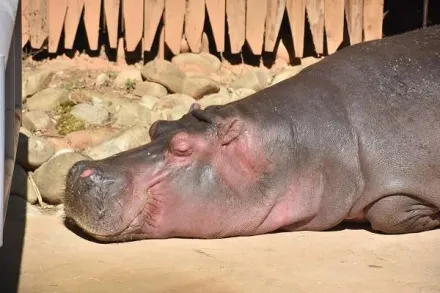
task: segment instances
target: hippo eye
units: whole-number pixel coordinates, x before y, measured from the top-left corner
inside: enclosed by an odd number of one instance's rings
[[[182,154],[187,152],[189,149],[189,145],[185,142],[181,142],[179,143],[174,145],[173,148],[173,152],[180,153]]]

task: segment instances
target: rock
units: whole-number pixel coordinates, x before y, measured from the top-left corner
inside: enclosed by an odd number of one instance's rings
[[[207,52],[202,52],[198,54],[209,62],[211,65],[210,67],[215,71],[219,70],[219,69],[221,66],[221,61],[215,56]]]
[[[167,88],[170,92],[177,93],[181,92],[182,82],[186,75],[178,66],[168,61],[164,60],[157,59],[146,64],[141,70],[142,75],[149,81],[152,81],[160,84]]]
[[[126,93],[128,94],[125,94],[121,97],[127,100],[130,100],[130,102],[134,101],[138,101],[139,99],[139,97],[130,93]]]
[[[146,95],[142,97],[139,103],[139,105],[143,106],[150,110],[153,110],[154,105],[159,101],[159,98],[152,96]]]
[[[15,164],[12,181],[10,191],[11,194],[15,194],[27,200],[29,203],[33,204],[37,203],[38,199],[37,196],[37,192],[34,188],[29,178],[27,173],[24,168],[17,164]]]
[[[79,153],[72,152],[68,152],[53,157],[53,158],[46,162],[33,173],[33,178],[39,190],[44,202],[51,204],[58,204],[62,203],[63,198],[65,191],[66,177],[70,168],[77,162],[81,160],[88,160],[89,158]]]
[[[32,136],[28,137],[20,133],[19,138],[17,149],[16,162],[22,166],[27,170],[34,170],[50,159],[54,155],[55,151],[51,143],[44,139],[40,137]]]
[[[132,103],[124,106],[114,115],[116,125],[125,127],[130,126],[139,125],[137,126],[150,127],[153,122],[159,119],[159,115],[145,107],[139,104]]]
[[[134,89],[136,84],[136,83],[141,82],[143,81],[141,73],[139,70],[127,70],[120,72],[115,79],[113,83],[115,87],[122,88],[130,89]]]
[[[272,81],[271,84],[272,85],[276,84],[291,77],[296,75],[297,74],[302,70],[302,66],[293,66],[295,67],[290,67],[284,70],[276,75],[275,76]]]
[[[83,130],[72,132],[66,135],[65,139],[69,146],[75,150],[80,151],[84,150],[88,148],[94,147],[102,143],[116,134],[116,129],[105,127],[106,128],[95,129]]]
[[[198,54],[194,53],[185,53],[174,56],[171,61],[172,63],[177,65],[183,72],[188,72],[195,73],[201,75],[208,75],[211,73],[217,72],[220,68],[221,64],[220,60],[216,57],[208,53],[202,53]]]
[[[312,56],[310,56],[301,59],[301,63],[302,69],[303,69],[320,61],[324,59],[322,58],[316,58]]]
[[[219,85],[214,81],[208,78],[204,77],[188,77],[183,80],[182,89],[182,93],[190,96],[197,100],[202,98],[203,96],[219,92]]]
[[[33,134],[27,129],[23,127],[20,127],[20,134],[21,134],[27,137],[31,137]]]
[[[221,87],[219,92],[216,94],[208,95],[198,101],[202,108],[206,108],[207,106],[214,105],[222,105],[236,101],[244,98],[248,96],[256,93],[256,91],[252,89],[244,88],[235,89],[231,88]]]
[[[41,213],[38,207],[34,206],[30,204],[24,199],[20,196],[11,193],[11,195],[9,196],[7,212],[7,216],[9,219],[13,219],[22,221],[26,221],[29,217],[32,217],[36,215],[40,215]]]
[[[55,152],[56,152],[62,149],[69,148],[70,146],[70,145],[66,140],[65,138],[61,137],[47,137],[46,139],[52,146]]]
[[[212,73],[209,76],[210,79],[214,81],[218,84],[224,86],[228,85],[238,78],[237,77],[229,68],[225,67],[222,66],[218,72]],[[242,76],[240,75],[242,74],[238,75],[238,76]]]
[[[200,105],[202,109],[212,105],[223,105],[228,103],[231,102],[231,96],[223,92],[222,92],[220,93],[219,93],[208,95],[199,100],[198,102]]]
[[[220,69],[219,72],[223,76],[228,76],[234,80],[252,71],[256,70],[260,70],[262,69],[248,64],[243,63],[237,64],[232,64],[226,60],[224,60]]]
[[[178,105],[170,109],[166,109],[162,111],[163,114],[167,120],[171,121],[180,119],[184,115],[188,113],[188,109],[184,106],[182,105]]]
[[[51,159],[52,159],[58,156],[68,153],[75,153],[75,150],[71,149],[73,148],[67,147],[69,148],[64,148],[57,151]]]
[[[202,36],[202,41],[201,48],[201,52],[204,52],[209,53],[210,51],[210,44],[209,39],[205,31],[204,33],[203,31]]]
[[[68,93],[65,89],[52,88],[48,88],[39,92],[27,100],[27,108],[30,110],[40,110],[48,112],[55,110],[59,104],[68,100]]]
[[[190,51],[190,48],[188,43],[184,35],[182,38],[179,52],[181,53],[185,53]]]
[[[55,214],[58,219],[65,219],[66,217],[65,215],[64,204],[60,204],[56,206],[57,209]]]
[[[110,81],[110,77],[105,73],[102,73],[98,75],[96,79],[95,84],[98,87],[108,85]]]
[[[25,80],[23,84],[23,90],[22,88],[23,94],[23,99],[33,95],[47,87],[51,81],[51,80],[53,76],[53,72],[49,70],[41,70],[33,73],[28,76]]]
[[[155,111],[159,111],[167,109],[171,109],[178,105],[180,105],[184,106],[187,110],[188,111],[192,104],[196,102],[193,98],[187,95],[183,94],[172,94],[166,96],[162,98],[154,105],[153,110]]]
[[[235,89],[230,89],[230,94],[231,98],[230,102],[239,100],[256,93],[256,91],[252,89],[242,88],[234,90]]]
[[[245,74],[236,80],[232,83],[231,83],[230,87],[235,89],[242,88],[248,88],[257,91],[264,89],[267,86],[268,82],[268,76],[267,72],[261,69],[255,69]]]
[[[229,95],[234,91],[236,90],[231,88],[225,87],[221,87],[218,93],[221,94]]]
[[[24,127],[31,131],[35,131],[37,130],[39,131],[47,129],[51,124],[52,123],[51,119],[44,111],[40,110],[36,110],[34,111],[30,111],[23,114],[22,122]]]
[[[282,59],[286,61],[288,63],[290,63],[290,58],[288,50],[287,50],[283,40],[282,39],[279,43],[278,48],[276,54],[276,59]]]
[[[81,89],[83,90],[78,90],[71,93],[70,98],[70,99],[76,103],[90,103],[94,100],[92,99],[103,99],[104,94],[102,94],[96,91],[92,90]]]
[[[166,88],[160,84],[153,82],[145,81],[147,82],[143,82],[136,84],[136,88],[134,89],[133,94],[140,97],[147,95],[160,98],[164,96],[168,93]]]
[[[84,104],[78,104],[74,106],[70,112],[74,117],[85,122],[86,124],[91,125],[101,125],[105,123],[109,118],[109,114],[107,110],[103,106],[93,105],[82,103]]]
[[[94,106],[102,106],[108,112],[112,115],[116,113],[119,109],[125,105],[130,104],[130,102],[123,98],[119,96],[108,94],[110,95],[105,95],[98,97],[96,97],[92,98],[92,102]]]
[[[281,58],[277,58],[271,66],[270,68],[270,72],[275,75],[279,73],[288,68],[289,68],[289,64],[283,59]]]
[[[84,153],[88,156],[95,160],[103,159],[118,153],[140,146],[146,144],[150,141],[149,133],[147,128],[140,126],[133,126],[101,144],[86,151]]]

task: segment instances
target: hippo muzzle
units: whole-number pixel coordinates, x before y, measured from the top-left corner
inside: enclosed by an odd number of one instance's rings
[[[104,236],[120,232],[124,230],[130,220],[122,217],[114,217],[116,214],[123,215],[122,210],[124,205],[129,204],[124,195],[132,193],[132,187],[127,183],[132,181],[132,175],[126,170],[120,167],[112,167],[99,162],[87,161],[80,161],[73,166],[70,171],[67,178],[67,193],[65,199],[67,203],[66,208],[68,215],[71,210],[75,210],[76,217],[83,227],[89,232],[100,236]]]
[[[160,167],[160,163],[163,159],[160,151],[155,153],[155,143],[149,147],[138,148],[98,161],[86,160],[80,161],[73,165],[66,178],[66,192],[64,200],[66,217],[73,221],[88,234],[99,240],[116,240],[130,239],[140,231],[142,225],[145,221],[143,212],[148,200],[149,188],[153,186],[156,177],[155,167]]]

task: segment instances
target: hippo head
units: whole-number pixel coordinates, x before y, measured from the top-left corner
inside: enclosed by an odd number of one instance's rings
[[[69,171],[64,202],[66,216],[93,238],[108,242],[158,238],[181,237],[214,238],[236,235],[253,234],[267,215],[269,207],[260,191],[263,171],[268,161],[262,156],[259,139],[255,134],[252,125],[243,121],[222,106],[211,106],[204,110],[196,108],[176,121],[156,121],[149,130],[151,142],[146,145],[120,153],[102,160],[77,162]]]

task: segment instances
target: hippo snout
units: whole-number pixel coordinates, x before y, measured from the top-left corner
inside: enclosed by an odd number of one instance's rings
[[[66,200],[73,201],[81,201],[85,202],[89,205],[95,205],[100,210],[105,209],[106,201],[117,200],[117,198],[125,188],[125,175],[117,170],[112,170],[107,167],[101,166],[91,161],[81,161],[72,166],[67,178],[66,187]]]
[[[83,229],[92,234],[104,236],[116,233],[126,228],[130,219],[125,219],[123,212],[124,207],[131,202],[132,188],[128,185],[131,181],[131,175],[126,169],[113,166],[106,165],[101,162],[93,161],[79,161],[72,166],[66,178],[66,191],[64,200],[66,217],[72,219]]]

